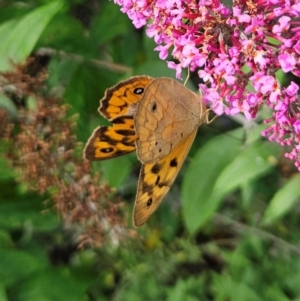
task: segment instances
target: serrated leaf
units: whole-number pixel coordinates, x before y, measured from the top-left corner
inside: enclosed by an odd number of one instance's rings
[[[272,199],[264,214],[262,221],[262,225],[266,226],[272,223],[290,211],[294,207],[296,203],[300,201],[300,174],[297,174],[286,182],[284,186],[279,190],[275,194]]]
[[[234,131],[229,132],[229,135],[237,137],[239,139],[233,139],[227,135],[221,135],[211,140],[196,153],[184,178],[182,190],[182,201],[184,221],[188,230],[192,235],[213,213],[218,205],[214,204],[213,205],[208,202],[213,191],[214,184],[225,167],[231,163],[240,151],[240,147],[242,144],[243,129],[239,129]]]
[[[53,1],[48,4],[37,8],[19,20],[9,21],[1,25],[0,30],[0,37],[1,41],[0,48],[0,71],[4,72],[12,69],[14,64],[22,63],[32,51],[38,39],[53,16],[62,8],[62,1]]]

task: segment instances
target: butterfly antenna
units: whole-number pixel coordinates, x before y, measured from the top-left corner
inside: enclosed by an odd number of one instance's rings
[[[209,112],[213,110],[210,108],[208,109],[207,109],[205,113],[206,115],[206,124],[210,124],[211,123],[218,117],[220,116],[216,115],[210,120],[209,119]]]
[[[215,119],[219,117],[218,115],[215,115],[212,119],[207,121],[207,125],[208,124],[212,123]]]
[[[189,78],[190,74],[190,71],[188,66],[188,73],[184,83],[184,86],[186,86],[186,84]]]

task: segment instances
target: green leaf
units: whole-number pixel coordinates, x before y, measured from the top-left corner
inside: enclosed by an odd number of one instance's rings
[[[112,5],[111,3],[107,2],[103,2],[100,12],[94,21],[93,21],[91,33],[91,40],[96,41],[101,44],[109,41],[119,36],[123,36],[127,34],[132,27],[126,15],[120,12],[120,7],[116,5]]]
[[[48,212],[46,214],[42,214],[42,211],[46,209],[45,205],[43,203],[44,199],[33,194],[29,194],[27,195],[3,196],[2,195],[0,205],[0,227],[11,228],[15,228],[20,227],[25,224],[29,222],[36,230],[43,231],[47,231],[56,228],[59,224],[56,217],[54,213]],[[8,182],[7,186],[11,191],[16,188],[14,186],[10,187]]]
[[[32,301],[53,301],[57,300],[72,301],[81,301],[88,300],[86,293],[88,282],[86,279],[75,279],[69,269],[54,268],[50,269],[41,270],[34,274],[24,279],[14,286],[11,290],[10,300],[23,301],[31,300]],[[54,289],[49,289],[51,287]]]
[[[16,117],[17,115],[17,111],[16,107],[12,101],[12,100],[5,96],[6,95],[0,94],[0,108],[2,108],[6,110],[11,117]]]
[[[134,69],[134,74],[146,74],[150,76],[157,77],[165,76],[175,78],[175,71],[168,68],[166,63],[162,61],[157,59],[158,60],[153,60],[145,62],[145,63],[140,65]]]
[[[5,284],[0,283],[0,300],[3,301],[8,301],[7,295],[6,293],[6,289],[4,285]]]
[[[9,163],[7,158],[1,154],[0,157],[0,171],[1,169],[0,176],[0,182],[10,180],[14,178],[15,176],[14,170],[11,167]],[[5,146],[0,143],[0,150],[2,151]]]
[[[134,32],[128,32],[126,36],[124,36],[121,43],[120,44],[122,51],[119,55],[118,57],[125,66],[134,66],[140,58],[139,55],[140,38],[137,32],[133,31]],[[128,53],[132,53],[129,57]]]
[[[228,164],[222,171],[221,169],[218,177],[212,185],[211,194],[206,196],[207,198],[202,207],[201,214],[198,218],[196,225],[199,227],[209,219],[214,213],[224,197],[226,197],[229,193],[238,188],[245,185],[247,182],[255,180],[269,172],[277,162],[276,157],[278,156],[279,146],[268,142],[261,143],[256,143],[241,151],[236,148],[236,158],[230,162]],[[199,207],[199,203],[198,205],[197,210]]]
[[[37,8],[19,20],[12,20],[6,22],[0,26],[0,37],[1,41],[0,48],[0,71],[7,71],[13,68],[12,63],[17,64],[23,62],[32,51],[37,41],[45,28],[53,16],[60,11],[62,5],[62,1],[51,1],[51,3]]]
[[[92,54],[90,53],[95,53],[95,49],[98,49],[96,43],[97,39],[92,42],[90,39],[89,35],[81,35],[85,30],[83,23],[80,22],[78,18],[74,18],[73,14],[68,14],[68,11],[67,14],[62,13],[55,15],[44,30],[39,38],[35,47],[38,48],[44,47],[48,47],[61,50],[67,52],[63,58],[65,60],[72,60],[72,53],[81,54],[85,57]],[[62,57],[59,56],[55,58],[61,59]],[[54,57],[52,55],[52,60]]]
[[[78,140],[86,142],[87,139],[92,132],[92,131],[89,132],[88,124],[90,119],[88,114],[92,112],[98,117],[99,115],[99,121],[101,121],[100,115],[97,111],[99,104],[99,100],[103,95],[104,86],[106,82],[102,74],[101,70],[92,66],[88,66],[84,64],[79,64],[71,76],[71,79],[65,91],[64,96],[64,100],[72,106],[72,110],[69,110],[70,114],[74,114],[75,113],[79,114],[79,118],[77,120],[77,134]],[[68,78],[71,75],[67,74]],[[101,79],[99,82],[99,77]],[[63,73],[60,74],[63,76]],[[107,88],[106,84],[105,88]]]
[[[1,229],[0,230],[0,249],[2,249],[7,248],[12,246],[12,240],[10,236],[8,231]],[[0,296],[0,300],[2,300],[1,298]],[[1,292],[0,295],[1,297]]]
[[[213,278],[213,290],[216,296],[214,300],[219,301],[227,300],[238,301],[258,301],[262,300],[256,292],[249,286],[244,282],[237,282],[233,279],[226,275],[219,275],[215,274]]]
[[[284,186],[279,190],[277,192],[272,199],[264,214],[262,221],[262,225],[266,226],[272,223],[293,209],[295,205],[299,202],[300,198],[300,175],[297,174],[286,182]]]
[[[283,289],[277,284],[272,284],[274,285],[268,286],[266,287],[265,292],[265,300],[280,301],[288,301],[292,300],[288,297],[287,296]]]
[[[221,135],[211,140],[196,153],[184,178],[182,190],[182,201],[184,221],[189,232],[194,233],[204,222],[208,220],[215,210],[218,204],[211,204],[208,202],[213,191],[213,187],[221,172],[233,161],[240,151],[240,147],[242,144],[243,129],[239,129],[228,133],[230,134],[228,135],[237,137],[239,139],[233,139],[226,135]]]
[[[186,284],[184,280],[180,279],[179,280],[174,287],[170,290],[169,291],[168,297],[168,301],[180,301],[185,299],[186,297]]]
[[[27,252],[15,250],[0,250],[0,283],[12,284],[36,271],[44,268],[47,262],[42,260],[36,256],[27,254]]]
[[[240,186],[261,176],[269,172],[273,166],[277,163],[276,157],[278,156],[280,150],[278,145],[273,143],[267,142],[257,142],[259,143],[252,144],[247,148],[241,151],[232,163],[228,165],[220,175],[214,187],[215,195],[222,197]]]
[[[121,185],[128,177],[131,171],[132,167],[132,161],[130,157],[131,156],[120,156],[122,157],[115,158],[111,160],[106,160],[100,163],[98,163],[103,169],[103,171],[106,181],[107,179],[111,187],[117,187]]]
[[[261,134],[267,127],[267,125],[263,123],[261,124],[257,124],[253,126],[250,126],[250,128],[246,128],[246,130],[247,136],[245,144],[250,144],[255,142],[259,140],[261,140],[262,136]]]

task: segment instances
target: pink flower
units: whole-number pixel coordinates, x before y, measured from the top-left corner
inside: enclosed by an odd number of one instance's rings
[[[169,53],[177,61],[167,61],[168,67],[175,70],[177,78],[181,78],[182,68],[188,68],[192,71],[198,70],[198,76],[206,83],[200,85],[205,102],[219,115],[224,114],[232,115],[242,112],[248,120],[254,118],[262,105],[267,105],[272,111],[272,115],[266,122],[274,122],[263,134],[269,138],[283,145],[288,144],[294,147],[289,157],[294,159],[300,171],[300,149],[299,124],[300,112],[296,109],[300,107],[297,97],[299,87],[296,83],[290,82],[287,88],[282,87],[276,76],[277,71],[291,72],[300,78],[300,2],[296,0],[272,0],[264,1],[258,0],[248,1],[244,0],[234,1],[231,10],[217,0],[115,0],[116,3],[122,6],[121,10],[127,14],[136,27],[147,26],[146,33],[158,44],[155,50],[159,52],[160,59],[167,60]]]
[[[291,18],[286,16],[281,17],[278,21],[279,23],[279,25],[274,25],[272,31],[273,33],[281,35],[280,34],[283,32],[289,29],[290,25]]]
[[[160,59],[164,60],[165,59],[168,57],[168,51],[171,45],[172,44],[168,44],[166,45],[160,45],[155,48],[155,50],[160,51],[159,55]]]
[[[300,134],[300,120],[297,120],[293,125],[294,128],[296,133],[299,134]]]
[[[168,61],[170,62],[166,62],[168,63],[168,67],[172,69],[175,69],[176,71],[176,78],[181,79],[182,79],[181,76],[182,68],[182,64],[176,64],[172,61]]]
[[[265,69],[268,64],[269,64],[270,60],[271,59],[267,58],[267,53],[265,51],[259,50],[254,54],[254,61],[262,70]]]
[[[296,65],[296,60],[294,56],[287,53],[285,53],[280,55],[279,55],[278,59],[282,69],[285,72],[289,72],[293,70]]]
[[[300,41],[299,39],[293,47],[297,54],[300,54]]]
[[[291,84],[284,90],[286,94],[287,93],[289,96],[293,96],[297,95],[299,88],[299,86],[295,83],[292,81],[291,80]]]

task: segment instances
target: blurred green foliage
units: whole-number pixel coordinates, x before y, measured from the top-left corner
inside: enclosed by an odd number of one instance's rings
[[[5,146],[1,141],[0,174],[0,300],[22,301],[79,300],[156,300],[181,301],[212,300],[219,301],[300,300],[299,196],[300,178],[293,168],[293,164],[282,159],[283,150],[276,145],[262,140],[259,134],[263,126],[257,123],[247,124],[243,118],[230,119],[222,116],[211,125],[201,128],[185,165],[162,206],[145,226],[138,230],[139,237],[118,244],[106,243],[100,248],[91,248],[79,251],[74,240],[77,230],[64,227],[55,212],[43,212],[46,196],[39,196],[27,190],[25,184],[16,182],[14,172],[9,166],[4,156]],[[95,127],[106,122],[97,112],[99,101],[105,90],[120,80],[136,74],[145,74],[156,77],[174,75],[159,58],[154,49],[154,42],[147,37],[143,29],[136,30],[117,5],[110,1],[100,0],[47,1],[43,0],[19,1],[4,1],[0,1],[0,71],[12,70],[13,64],[21,63],[32,53],[52,57],[46,65],[49,72],[48,87],[50,92],[59,94],[78,116],[77,136],[79,140],[85,142]],[[136,186],[139,163],[133,154],[126,157],[94,164],[94,169],[102,171],[112,186],[116,187],[119,195],[128,202],[128,212],[132,209]],[[1,94],[0,106],[8,111],[13,119],[16,114],[14,103]],[[196,89],[195,83],[191,82],[188,87]]]

